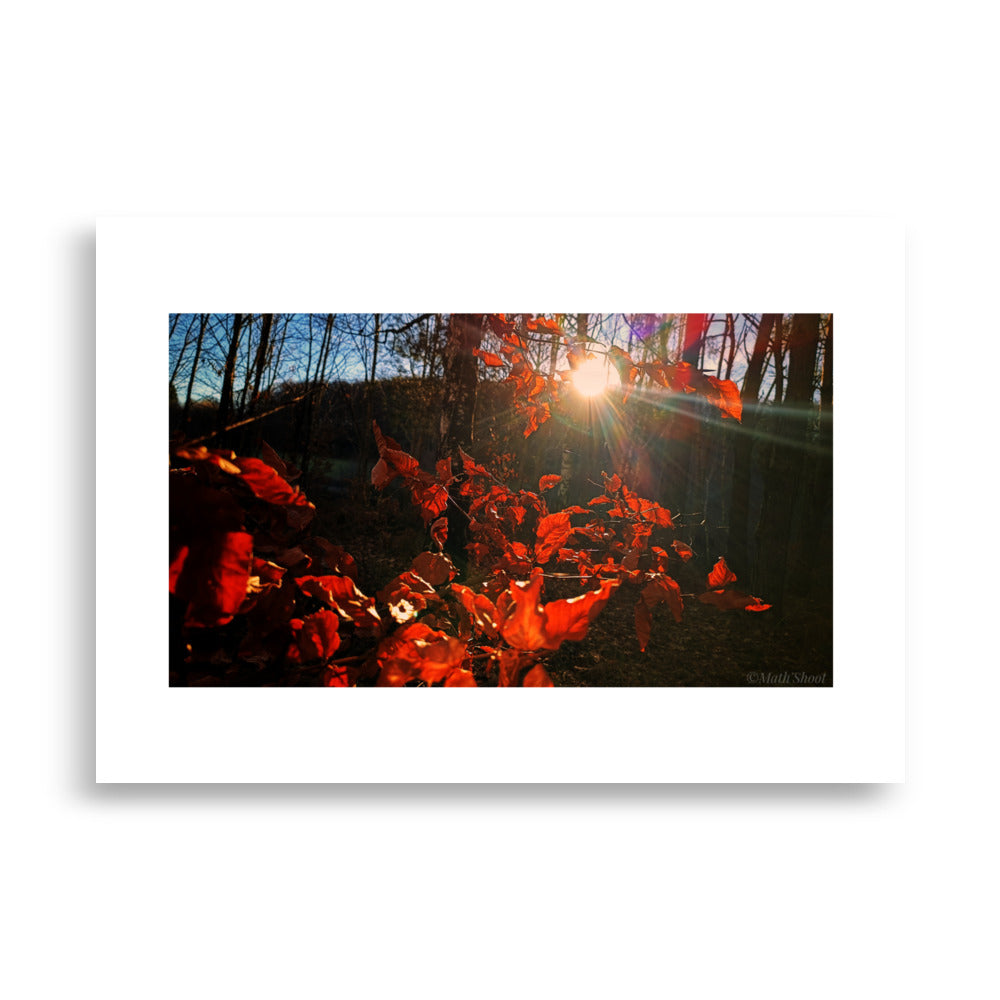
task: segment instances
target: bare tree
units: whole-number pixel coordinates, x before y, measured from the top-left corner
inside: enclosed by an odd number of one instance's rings
[[[234,381],[244,317],[244,314],[234,314],[223,374],[222,388],[217,416],[217,428],[220,432],[224,429],[233,409],[234,395]]]

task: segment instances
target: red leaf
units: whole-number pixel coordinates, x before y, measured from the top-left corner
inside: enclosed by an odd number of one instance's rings
[[[450,456],[437,461],[436,466],[437,479],[441,486],[447,487],[453,481],[454,477],[452,471],[452,460]]]
[[[539,519],[536,531],[537,540],[535,550],[535,558],[538,563],[543,564],[567,541],[572,530],[569,513],[563,511],[548,515]]]
[[[670,609],[676,622],[681,622],[683,607],[683,601],[679,584],[667,575],[653,581],[642,590],[642,598],[645,604],[651,608],[660,603],[666,603]]]
[[[554,601],[543,607],[539,603],[539,595],[542,583],[542,570],[536,567],[527,583],[512,583],[508,591],[510,602],[501,630],[503,638],[510,646],[525,651],[543,649],[556,650],[564,640],[578,641],[585,637],[590,624],[607,602],[611,593],[618,585],[618,580],[603,580],[599,590],[589,592],[571,599]]]
[[[412,489],[412,501],[418,507],[424,523],[428,524],[444,512],[448,502],[448,493],[443,487],[432,482],[427,484],[416,486]]]
[[[256,497],[276,505],[302,509],[297,512],[296,527],[304,527],[315,513],[315,509],[303,493],[291,486],[270,466],[258,459],[240,456],[237,460],[241,473],[241,478],[249,487]]]
[[[405,623],[416,617],[420,612],[427,608],[429,603],[440,603],[440,599],[429,582],[412,571],[406,571],[396,577],[388,584],[377,592],[377,600],[388,605],[391,616],[396,622]]]
[[[177,582],[182,572],[190,551],[188,545],[182,545],[177,549],[176,553],[172,555],[169,571],[169,594],[176,594]]]
[[[479,476],[486,478],[491,478],[489,472],[482,466],[478,464],[467,454],[460,447],[459,455],[463,465],[463,470],[468,477]]]
[[[642,505],[641,516],[651,523],[659,527],[672,528],[674,527],[669,510],[652,501],[641,501]]]
[[[491,329],[496,336],[502,340],[516,344],[521,347],[525,346],[514,332],[514,323],[506,319],[505,314],[488,314],[487,319]]]
[[[252,561],[251,574],[248,584],[248,592],[257,593],[275,586],[279,586],[287,568],[269,561],[254,557]]]
[[[720,557],[708,576],[708,588],[713,589],[724,587],[730,583],[736,582],[737,578],[735,574],[728,568],[724,558]]]
[[[504,569],[510,576],[521,576],[530,571],[531,563],[528,557],[527,547],[524,543],[514,542],[508,545],[496,568]]]
[[[518,504],[512,504],[507,508],[506,515],[514,527],[520,526],[523,523],[526,512],[526,508]]]
[[[288,651],[289,662],[301,663],[319,659],[324,660],[332,657],[341,644],[338,632],[338,618],[332,611],[322,610],[303,619],[292,619],[290,623],[293,630],[293,640]]]
[[[538,569],[531,573],[530,580],[524,583],[512,582],[508,592],[510,603],[502,625],[502,636],[509,645],[522,650],[533,650],[544,647],[546,641],[543,630],[544,622],[539,597],[542,584],[542,571]],[[504,611],[498,601],[498,610]],[[504,666],[501,662],[501,673]]]
[[[535,657],[515,649],[502,650],[498,659],[499,668],[498,677],[498,687],[513,687],[519,685],[520,676],[524,667],[535,662]]]
[[[421,473],[417,460],[402,450],[397,442],[383,434],[374,420],[373,427],[380,458],[372,472],[372,483],[380,489],[398,475],[408,481],[420,477]]]
[[[327,667],[324,677],[324,686],[329,687],[340,687],[349,686],[349,679],[347,667],[335,664]]]
[[[449,582],[457,575],[457,571],[451,560],[446,555],[427,552],[422,552],[412,562],[411,569],[422,578],[432,585],[437,586]]]
[[[535,331],[541,329],[546,329],[553,333],[562,334],[561,328],[556,321],[542,316],[535,319],[526,319],[525,324],[526,328],[531,331]]]
[[[554,685],[549,675],[541,664],[538,664],[529,671],[525,676],[522,683],[522,687],[553,687]]]
[[[444,687],[478,687],[472,673],[464,669],[456,668],[447,676],[444,682]]]
[[[722,411],[724,417],[730,417],[741,423],[742,407],[742,401],[739,389],[736,383],[731,380],[721,380],[712,376],[707,376],[708,381],[718,392],[718,398],[710,397],[712,402]]]
[[[232,462],[236,455],[231,451],[219,450],[209,450],[205,445],[195,447],[180,447],[174,453],[176,458],[186,461],[197,462],[204,462],[214,466],[222,471],[233,474],[239,474],[241,469]]]
[[[443,547],[447,540],[448,530],[448,522],[446,517],[441,517],[431,525],[430,532],[432,540],[438,547],[439,551],[443,551]]]
[[[371,478],[372,485],[380,489],[390,482],[393,477],[393,473],[384,459],[380,458],[372,469]]]
[[[636,604],[635,609],[635,627],[640,651],[645,652],[650,638],[652,622],[652,614],[651,610],[641,598]]]
[[[694,553],[690,546],[678,540],[672,542],[671,546],[680,558],[685,562],[691,559],[694,555]]]
[[[378,450],[380,454],[385,450],[389,449],[399,451],[401,450],[401,446],[395,439],[383,434],[375,421],[373,421],[373,430]]]
[[[559,483],[562,477],[558,475],[551,474],[542,476],[539,482],[539,492],[542,492],[553,487]]]
[[[589,626],[606,604],[612,592],[620,583],[616,580],[601,580],[599,590],[588,592],[573,598],[551,602],[544,607],[543,612],[545,620],[544,629],[547,640],[547,648],[556,648],[564,640],[579,641],[586,636]]]
[[[430,684],[444,680],[455,670],[459,668],[465,657],[466,643],[432,629],[421,623],[413,623],[399,629],[380,643],[375,653],[375,660],[380,668],[378,686],[400,686],[411,680],[421,679]]]
[[[499,356],[493,353],[487,352],[478,348],[473,348],[472,353],[482,359],[487,366],[496,367],[502,367],[505,363]]]
[[[291,575],[302,575],[312,565],[313,559],[300,546],[294,546],[273,554],[273,561],[285,567]]]
[[[491,639],[497,639],[500,634],[498,624],[499,614],[496,608],[486,595],[473,592],[470,588],[456,583],[451,583],[451,589],[458,597],[463,607],[472,619],[478,631]]]
[[[351,621],[361,629],[375,630],[381,627],[381,620],[375,607],[375,601],[361,592],[350,577],[329,575],[325,576],[300,576],[295,582],[303,592],[326,603],[346,621]]]
[[[547,402],[543,402],[526,407],[524,412],[528,415],[528,423],[523,433],[525,438],[529,437],[539,426],[550,418],[551,414],[550,406]]]
[[[251,568],[253,537],[247,532],[218,532],[192,537],[189,545],[180,548],[170,567],[171,592],[187,602],[185,624],[202,627],[214,627],[228,624],[240,608],[246,596]]]

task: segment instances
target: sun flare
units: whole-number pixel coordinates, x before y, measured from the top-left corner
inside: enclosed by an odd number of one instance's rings
[[[603,358],[592,356],[583,361],[575,371],[573,375],[573,381],[576,388],[581,394],[587,397],[593,397],[620,384],[620,379],[615,369]]]

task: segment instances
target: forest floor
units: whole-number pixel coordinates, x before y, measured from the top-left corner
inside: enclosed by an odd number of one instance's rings
[[[833,636],[831,608],[806,600],[788,600],[784,608],[758,613],[721,610],[699,603],[693,595],[685,598],[682,620],[676,623],[664,604],[655,609],[650,640],[646,652],[640,652],[635,630],[634,610],[639,587],[623,583],[613,595],[580,642],[567,641],[544,662],[556,686],[638,687],[699,686],[819,687],[833,685]],[[427,547],[426,530],[392,502],[381,501],[374,507],[340,495],[322,495],[315,488],[309,492],[320,511],[312,530],[347,549],[358,563],[360,590],[371,595],[408,567],[414,556]],[[545,602],[581,593],[578,581],[546,580]],[[460,576],[456,582],[470,583]]]

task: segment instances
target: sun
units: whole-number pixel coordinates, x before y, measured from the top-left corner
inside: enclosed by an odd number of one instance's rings
[[[591,356],[581,363],[573,373],[573,382],[575,387],[583,396],[592,397],[599,395],[607,389],[620,385],[620,379],[616,370],[603,358]]]

